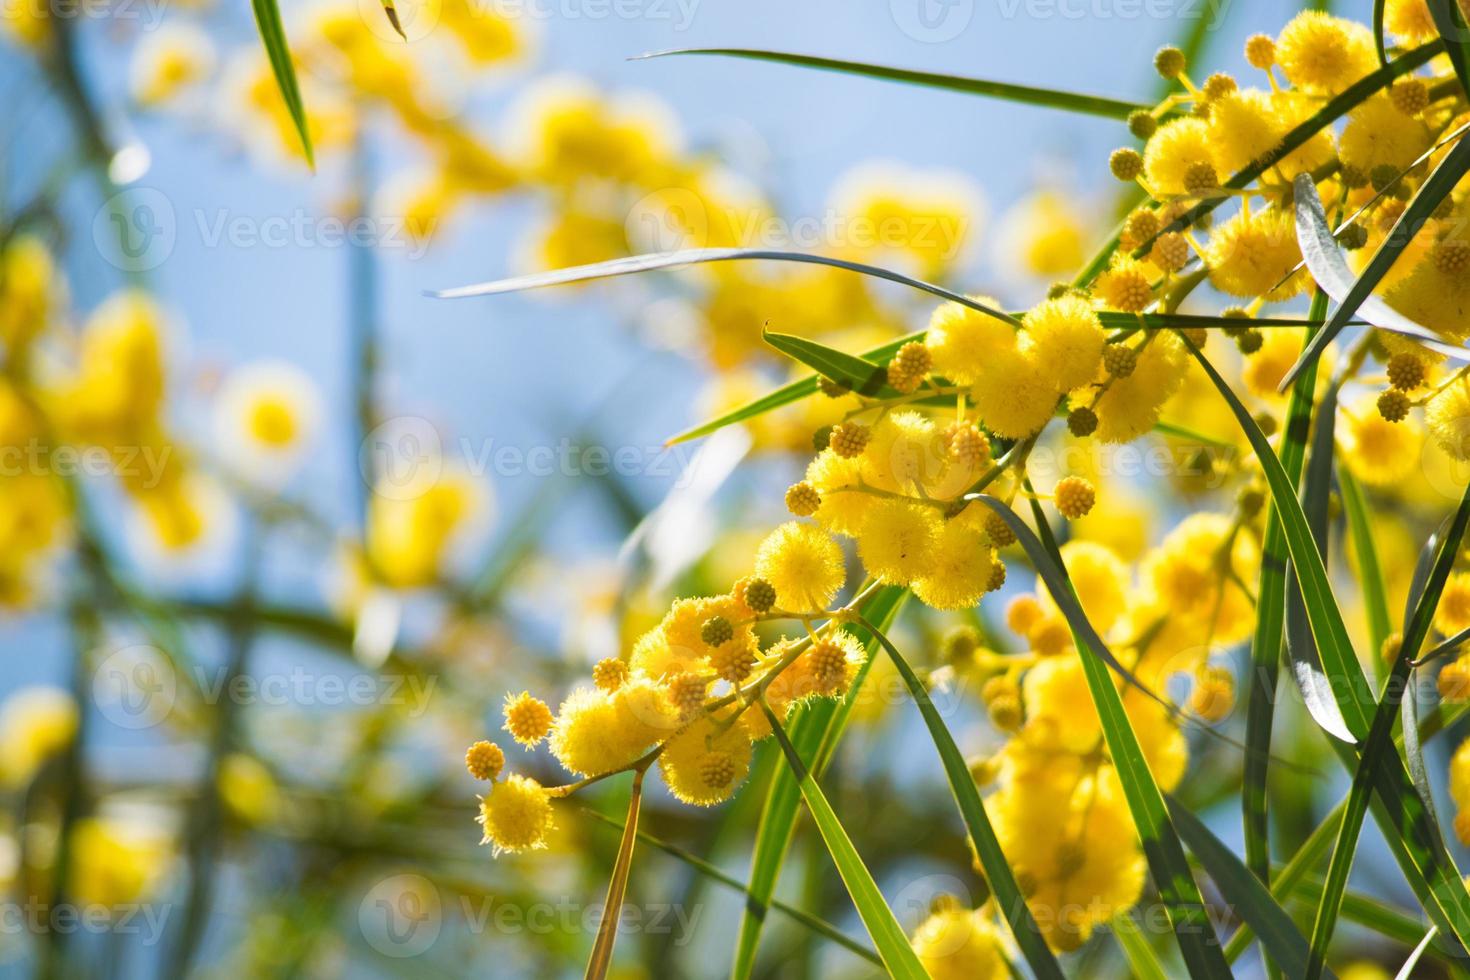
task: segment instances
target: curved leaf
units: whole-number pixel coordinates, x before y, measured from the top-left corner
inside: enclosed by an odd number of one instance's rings
[[[1445,43],[1447,53],[1461,86],[1462,93],[1470,98],[1470,32],[1467,28],[1462,12],[1453,0],[1427,0],[1427,5],[1436,27]]]
[[[764,330],[761,338],[776,349],[818,372],[821,376],[838,383],[859,394],[871,397],[893,397],[899,393],[887,385],[887,372],[882,366],[806,338]]]
[[[601,262],[530,274],[445,290],[427,292],[430,297],[449,299],[502,294],[657,270],[722,261],[765,260],[825,265],[905,285],[1015,323],[1020,323],[1009,314],[989,307],[959,293],[880,267],[804,252],[748,248],[696,248],[626,257]]]
[[[1009,923],[1013,937],[1037,977],[1061,979],[1063,974],[1037,926],[983,807],[973,775],[934,705],[927,689],[896,648],[883,633],[868,626],[889,656],[918,707],[941,759],[950,788],[960,811],[991,890],[993,900]]]
[[[682,55],[707,55],[726,56],[850,74],[1000,99],[1013,102],[1122,120],[1135,110],[1148,110],[1148,106],[1110,98],[960,76],[956,76],[786,52],[743,48],[691,48],[665,50],[642,55],[630,60],[643,60]]]
[[[314,168],[314,153],[293,61],[283,27],[280,13],[276,0],[252,0],[252,10],[276,83],[298,135],[308,164]]]
[[[1247,697],[1246,755],[1243,764],[1242,793],[1243,831],[1247,864],[1263,883],[1270,884],[1270,858],[1267,783],[1271,742],[1285,629],[1285,617],[1292,581],[1288,568],[1289,558],[1279,514],[1274,507],[1268,513],[1257,593],[1257,619],[1251,645],[1251,671]],[[1316,369],[1312,368],[1292,389],[1281,446],[1281,463],[1293,488],[1300,482],[1304,463]],[[1330,694],[1323,695],[1310,659],[1305,670],[1294,667],[1292,671],[1310,711],[1322,713],[1327,722],[1345,733],[1346,728]],[[1311,313],[1319,317],[1325,310],[1326,297],[1319,289],[1313,297]]]
[[[1281,390],[1291,383],[1306,364],[1318,357],[1355,313],[1379,327],[1426,342],[1432,349],[1465,362],[1470,357],[1464,349],[1445,344],[1436,333],[1391,309],[1381,298],[1370,295],[1426,221],[1470,167],[1470,140],[1460,139],[1424,182],[1357,278],[1353,277],[1327,222],[1321,202],[1310,174],[1299,175],[1294,182],[1298,239],[1307,267],[1323,290],[1339,302],[1338,308],[1284,377]]]
[[[780,722],[762,698],[756,702],[766,716],[791,770],[816,827],[828,850],[858,913],[889,975],[900,980],[928,980],[928,976],[907,938],[832,808],[787,736]]]
[[[753,972],[767,909],[773,904],[775,887],[793,835],[801,795],[789,768],[781,765],[773,770],[756,832],[747,895],[730,976],[743,980]],[[812,767],[819,776],[825,771],[852,709],[853,693],[860,689],[871,665],[878,641],[870,636],[864,645],[867,654],[848,696],[840,702],[823,699],[795,707],[789,734],[803,758],[812,759]],[[894,617],[907,595],[906,590],[886,585],[865,603],[864,613],[885,628]]]
[[[1384,32],[1384,19],[1386,7],[1386,0],[1374,0],[1371,22],[1376,53],[1381,67],[1387,65],[1388,61],[1386,51]]]
[[[1367,706],[1375,701],[1358,663],[1322,561],[1292,483],[1258,425],[1208,359],[1185,338],[1186,343],[1213,384],[1225,400],[1258,457],[1280,520],[1294,575],[1302,591],[1306,612],[1325,674],[1320,678],[1298,676],[1307,704],[1319,726],[1342,742],[1354,742],[1368,732]],[[1341,726],[1336,725],[1337,714],[1344,720]],[[1335,710],[1327,706],[1328,699],[1335,703]],[[1328,690],[1318,689],[1319,679]]]
[[[1359,834],[1376,773],[1382,760],[1392,749],[1392,731],[1399,714],[1400,700],[1405,694],[1411,663],[1428,633],[1434,612],[1453,565],[1470,518],[1470,488],[1467,488],[1451,527],[1443,541],[1405,633],[1400,654],[1394,663],[1373,716],[1371,728],[1362,749],[1324,885],[1324,890],[1313,929],[1311,955],[1305,976],[1311,980],[1321,975],[1328,943],[1333,933],[1355,853]]]
[[[1313,541],[1325,565],[1328,555],[1328,513],[1335,448],[1335,428],[1339,382],[1335,379],[1325,387],[1316,415],[1316,423],[1302,487],[1302,506]],[[1285,640],[1294,673],[1304,690],[1311,686],[1320,690],[1323,679],[1322,663],[1314,642],[1301,588],[1294,577],[1289,579],[1285,615]],[[1293,408],[1300,408],[1300,414],[1289,413],[1286,439],[1290,442],[1305,442],[1312,417],[1311,395],[1317,372],[1313,363],[1293,388]],[[1346,729],[1345,720],[1329,694],[1312,702],[1338,732]]]
[[[1426,933],[1396,974],[1394,980],[1410,980],[1414,975],[1414,969],[1423,955],[1428,949],[1432,941],[1437,934],[1437,928],[1432,928]]]
[[[1241,863],[1232,850],[1217,838],[1195,814],[1171,796],[1165,796],[1169,812],[1182,839],[1214,882],[1226,901],[1242,919],[1249,923],[1275,964],[1286,971],[1287,976],[1300,976],[1308,957],[1308,944],[1289,915],[1280,906],[1263,883]]]
[[[1191,978],[1231,977],[1202,896],[1188,866],[1186,856],[1107,664],[1074,627],[1074,641],[1108,750],[1121,785],[1163,907],[1172,926],[1178,946]],[[1051,561],[1060,566],[1060,557],[1048,523],[1035,497],[1031,499],[1032,509]],[[1076,603],[1069,579],[1063,577],[1060,590],[1052,595],[1060,608],[1063,594]],[[980,497],[1003,517],[1010,509],[996,499]]]

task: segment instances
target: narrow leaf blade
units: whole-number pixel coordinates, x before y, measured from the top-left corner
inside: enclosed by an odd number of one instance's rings
[[[252,0],[252,8],[256,22],[275,80],[301,142],[303,151],[309,165],[315,168],[314,153],[294,65],[276,0]]]
[[[1428,342],[1437,350],[1447,346],[1437,334],[1392,310],[1384,301],[1370,295],[1428,218],[1470,167],[1470,139],[1456,143],[1419,189],[1360,274],[1343,292],[1343,272],[1347,267],[1346,260],[1332,235],[1310,174],[1299,175],[1295,182],[1296,215],[1299,243],[1309,270],[1320,286],[1340,303],[1323,329],[1315,335],[1301,357],[1283,378],[1282,391],[1309,361],[1316,359],[1356,313],[1375,325]]]
[[[1110,98],[976,78],[950,75],[780,51],[742,48],[692,48],[666,50],[645,54],[634,60],[690,55],[723,56],[776,63],[880,79],[999,99],[1012,102],[1122,120],[1135,110],[1149,108],[1139,104]]]
[[[1308,956],[1308,944],[1291,918],[1257,877],[1248,870],[1230,849],[1214,835],[1196,815],[1171,796],[1166,796],[1169,812],[1181,837],[1215,883],[1229,905],[1250,924],[1274,962],[1290,976],[1299,976],[1305,968]]]
[[[901,980],[927,980],[928,976],[907,938],[835,813],[774,714],[763,701],[758,701],[760,708],[766,714],[774,735],[779,743],[809,811],[859,915],[877,951],[890,975]]]

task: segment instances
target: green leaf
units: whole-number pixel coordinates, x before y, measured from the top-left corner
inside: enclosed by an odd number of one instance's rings
[[[1346,468],[1342,468],[1337,475],[1349,531],[1357,563],[1357,576],[1368,621],[1371,653],[1375,654],[1373,662],[1383,667],[1382,656],[1377,656],[1391,631],[1385,582],[1372,531],[1366,500],[1359,484]]]
[[[1342,907],[1342,918],[1360,925],[1384,937],[1410,947],[1421,941],[1424,933],[1424,925],[1422,921],[1382,902],[1356,892],[1349,890],[1344,899]],[[1301,880],[1293,890],[1292,897],[1304,900],[1313,907],[1321,898],[1323,884],[1320,878],[1313,876]]]
[[[1440,545],[1437,557],[1405,633],[1401,650],[1393,665],[1374,714],[1368,736],[1362,747],[1360,761],[1354,777],[1326,878],[1313,929],[1311,956],[1306,974],[1307,980],[1317,980],[1324,966],[1327,946],[1333,933],[1353,860],[1375,773],[1393,745],[1392,734],[1402,698],[1407,688],[1411,662],[1429,631],[1434,612],[1453,565],[1470,518],[1470,488],[1467,488],[1448,534]]]
[[[1227,977],[1231,975],[1175,828],[1169,818],[1161,792],[1153,778],[1106,661],[1089,639],[1097,635],[1082,613],[1064,570],[1058,588],[1047,587],[1073,630],[1074,641],[1112,762],[1116,771],[1164,909],[1173,929],[1178,947],[1191,977]],[[1046,537],[1043,545],[1003,502],[981,494],[979,498],[1004,519],[1019,539],[1029,538],[1033,545],[1026,552],[1038,564],[1033,548],[1057,568],[1064,568],[1046,517],[1034,496],[1031,502],[1039,533]],[[1076,607],[1075,613],[1068,613],[1068,606]]]
[[[1427,4],[1436,27],[1442,38],[1455,73],[1461,84],[1462,93],[1470,98],[1470,36],[1462,12],[1452,0],[1428,0]]]
[[[887,386],[886,371],[882,366],[806,338],[764,330],[761,337],[775,349],[818,372],[822,376],[867,397],[894,397],[899,393]]]
[[[757,829],[751,860],[750,882],[730,976],[744,980],[752,974],[767,910],[773,903],[773,893],[794,832],[800,797],[798,788],[789,768],[781,765],[773,770]],[[819,776],[825,771],[850,714],[855,692],[861,689],[876,650],[876,640],[870,636],[865,645],[867,656],[847,697],[840,702],[824,699],[795,707],[789,735],[803,758],[812,759],[812,768]],[[892,620],[908,594],[904,589],[887,585],[872,596],[865,605],[865,614],[885,628]]]
[[[300,139],[307,162],[314,169],[314,154],[295,70],[276,0],[252,0],[252,7],[257,26],[276,82]]]
[[[1295,577],[1302,591],[1307,615],[1322,663],[1326,691],[1315,688],[1319,678],[1297,676],[1309,709],[1318,725],[1339,740],[1354,741],[1366,734],[1368,726],[1366,706],[1374,701],[1355,655],[1323,563],[1290,479],[1260,428],[1207,358],[1186,339],[1185,343],[1226,402],[1259,459],[1278,515]],[[1330,700],[1344,721],[1339,727],[1326,703]]]
[[[394,1],[395,0],[381,0],[382,6],[385,14],[390,24],[398,35],[406,42],[408,39],[401,25]]]
[[[1325,565],[1328,554],[1329,503],[1332,483],[1339,379],[1334,379],[1324,388],[1320,405],[1316,409],[1316,422],[1302,486],[1301,504],[1314,544]],[[1304,687],[1321,677],[1321,659],[1313,639],[1301,588],[1294,577],[1289,578],[1285,614],[1285,640],[1294,675]],[[1311,398],[1318,367],[1313,363],[1293,387],[1293,406],[1299,405],[1295,395],[1301,391],[1300,413],[1289,416],[1286,439],[1292,443],[1307,440],[1313,412]],[[1318,705],[1341,733],[1346,724],[1334,701],[1324,696]]]
[[[787,736],[779,720],[763,700],[758,701],[785,756],[815,825],[827,848],[877,952],[890,976],[904,980],[928,980],[928,975],[838,818]]]
[[[1108,98],[975,78],[956,76],[785,52],[740,48],[692,48],[657,51],[631,60],[642,60],[681,55],[715,55],[778,63],[899,82],[1000,99],[1007,101],[1117,119],[1125,119],[1132,112],[1149,106]]]
[[[1340,303],[1325,326],[1316,336],[1282,381],[1283,391],[1307,363],[1317,358],[1357,312],[1372,324],[1429,342],[1437,350],[1445,346],[1437,334],[1394,311],[1372,292],[1436,208],[1470,167],[1470,139],[1457,142],[1429,175],[1359,275],[1344,292],[1342,279],[1348,265],[1328,226],[1320,199],[1309,174],[1299,175],[1295,182],[1296,219],[1298,238],[1306,265],[1323,290]]]
[[[883,633],[868,626],[889,656],[917,705],[940,757],[949,785],[981,864],[994,901],[1010,926],[1014,938],[1036,977],[1060,979],[1063,975],[1032,915],[985,811],[973,775],[934,705],[927,689],[901,654]]]
[[[1374,0],[1371,21],[1376,52],[1380,66],[1386,66],[1388,62],[1384,34],[1384,19],[1386,7],[1386,0]]]
[[[1012,322],[1019,322],[1008,314],[991,308],[964,295],[885,268],[804,252],[748,248],[696,248],[619,258],[601,262],[530,274],[445,290],[427,292],[430,297],[449,299],[502,294],[711,262],[758,260],[781,261],[829,266],[908,286]]]
[[[1223,185],[1224,190],[1241,190],[1268,171],[1284,158],[1396,79],[1421,67],[1444,49],[1444,42],[1436,40],[1409,51],[1360,79],[1323,104],[1318,111],[1291,129],[1277,146],[1231,177]],[[1233,197],[1228,194],[1202,200],[1161,230],[1159,234],[1186,229]],[[1093,258],[1087,278],[1074,284],[1087,286],[1106,265],[1111,252]],[[1144,258],[1154,242],[1151,238],[1134,251],[1135,258]]]
[[[1133,980],[1168,980],[1168,976],[1143,929],[1130,913],[1116,916],[1112,921],[1111,928],[1124,952]]]
[[[1282,901],[1296,890],[1330,846],[1346,804],[1345,798],[1323,819],[1289,861],[1275,873],[1271,886],[1273,896]],[[1394,833],[1384,833],[1410,885],[1421,899],[1432,894],[1413,855],[1409,854],[1405,839]],[[1470,704],[1460,704],[1446,712],[1441,705],[1422,721],[1417,731],[1420,742],[1429,741],[1470,712]],[[1247,922],[1233,934],[1226,948],[1227,959],[1233,963],[1245,950],[1255,936]],[[1437,867],[1449,866],[1450,874],[1453,869],[1446,853]],[[1434,918],[1438,907],[1426,900],[1426,908]],[[1384,810],[1382,800],[1376,800],[1375,817]],[[1380,818],[1380,826],[1386,825]]]
[[[1414,968],[1427,950],[1437,933],[1437,929],[1431,927],[1415,947],[1408,958],[1395,976],[1395,980],[1410,980],[1414,975]]]
[[[1214,882],[1229,906],[1252,927],[1275,964],[1286,971],[1287,976],[1298,976],[1306,965],[1309,945],[1287,912],[1280,906],[1260,879],[1244,866],[1231,850],[1213,834],[1195,814],[1171,796],[1165,796],[1169,812],[1182,839]]]
[[[1342,915],[1345,920],[1355,923],[1391,940],[1410,946],[1423,941],[1424,926],[1422,922],[1400,910],[1368,896],[1349,890],[1343,902]],[[1308,878],[1297,887],[1295,895],[1315,904],[1320,898],[1322,885],[1320,880]]]
[[[673,445],[704,436],[730,425],[745,421],[815,394],[818,390],[817,378],[813,376],[788,383],[763,396],[730,411],[716,418],[684,431],[666,440],[666,445]],[[879,362],[888,360],[900,347],[909,342],[923,340],[925,333],[919,332],[902,337],[864,352],[860,357],[863,361]]]
[[[791,382],[745,404],[669,438],[665,445],[673,445],[708,435],[722,428],[754,418],[818,393],[817,378],[811,377]],[[1104,327],[1111,330],[1186,328],[1222,329],[1229,326],[1239,326],[1239,320],[1220,317],[1184,314],[1133,314],[1102,310],[1098,315]],[[925,332],[919,331],[878,346],[859,355],[860,359],[876,363],[886,362],[904,344],[924,340]],[[1257,329],[1296,328],[1304,326],[1320,326],[1323,321],[1320,316],[1315,319],[1269,318],[1252,320],[1251,325]],[[1164,432],[1202,440],[1209,444],[1227,446],[1231,444],[1194,433],[1184,436],[1181,427],[1161,423],[1158,428]]]
[[[873,963],[881,965],[881,960],[871,948],[851,938],[829,922],[778,899],[770,899],[769,907],[792,919],[796,923]],[[638,840],[683,862],[710,880],[742,893],[749,894],[749,886],[685,849],[661,839],[640,829],[637,833]],[[584,813],[610,827],[622,829],[623,823],[595,810],[583,808]]]
[[[1257,593],[1257,622],[1252,639],[1250,684],[1247,690],[1247,722],[1242,783],[1243,832],[1247,865],[1263,884],[1269,885],[1270,861],[1268,803],[1269,758],[1284,636],[1284,624],[1288,593],[1288,554],[1279,513],[1274,508],[1268,513]],[[1316,368],[1306,373],[1292,390],[1282,441],[1281,461],[1291,486],[1295,487],[1301,478],[1305,457]],[[1325,312],[1326,296],[1318,289],[1313,298],[1311,315],[1318,318]]]

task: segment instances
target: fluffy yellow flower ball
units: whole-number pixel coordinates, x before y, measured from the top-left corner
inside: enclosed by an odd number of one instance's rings
[[[1169,333],[1155,337],[1139,354],[1133,372],[1125,378],[1117,378],[1092,406],[1099,420],[1095,437],[1104,442],[1128,442],[1151,430],[1157,422],[1161,408],[1183,382],[1189,362],[1189,355],[1178,338]]]
[[[1400,171],[1411,165],[1430,145],[1430,134],[1424,123],[1401,112],[1386,95],[1378,95],[1365,101],[1351,113],[1339,141],[1339,153],[1343,164],[1366,174],[1381,166],[1390,166]]]
[[[481,800],[479,822],[483,828],[483,843],[492,844],[495,856],[505,852],[515,853],[545,847],[546,836],[554,826],[554,816],[548,791],[532,778],[514,774],[494,784]]]
[[[840,456],[829,448],[820,452],[813,458],[806,471],[805,480],[820,495],[820,504],[813,516],[819,524],[833,532],[850,536],[855,535],[875,497],[857,490],[861,483],[862,457],[848,458]]]
[[[1291,84],[1311,94],[1335,94],[1376,68],[1376,58],[1371,31],[1363,25],[1316,11],[1305,11],[1296,15],[1282,30],[1276,41],[1276,60]]]
[[[985,371],[990,351],[997,347],[1009,347],[1015,344],[1015,327],[1006,321],[955,302],[948,302],[936,308],[931,316],[925,336],[925,344],[931,355],[934,372],[959,384],[974,384]],[[999,308],[998,300],[983,296],[970,297],[984,306]]]
[[[924,574],[910,582],[914,593],[925,604],[938,609],[967,609],[973,607],[990,587],[994,573],[995,559],[985,532],[956,520],[944,521],[930,550]]]
[[[871,486],[891,492],[909,494],[926,489],[942,475],[946,464],[939,432],[932,419],[916,411],[896,411],[886,415],[868,430],[868,442],[862,453],[861,477]]]
[[[894,584],[906,584],[929,572],[931,554],[941,529],[941,521],[935,509],[925,505],[890,498],[881,500],[873,506],[858,534],[858,553],[869,575],[883,582]]]
[[[610,693],[594,688],[578,688],[571,693],[559,708],[549,741],[551,752],[567,770],[579,776],[592,776],[624,768],[646,752],[658,741],[674,733],[679,728],[679,718],[662,685],[646,677],[637,677]]]
[[[933,980],[1001,980],[1009,976],[994,927],[980,910],[950,908],[935,910],[915,931],[911,943],[924,969]]]
[[[1304,331],[1291,328],[1274,328],[1263,331],[1263,342],[1259,350],[1245,359],[1241,372],[1246,389],[1253,395],[1260,398],[1275,399],[1281,397],[1276,390],[1280,383],[1302,352],[1304,341]]]
[[[1211,101],[1208,125],[1214,168],[1222,177],[1236,173],[1262,157],[1278,144],[1287,127],[1269,93],[1253,89],[1245,89],[1231,92]]]
[[[1386,31],[1408,42],[1418,44],[1438,38],[1438,30],[1430,13],[1426,0],[1386,0],[1384,7],[1384,26]]]
[[[1286,176],[1293,177],[1301,173],[1314,171],[1331,163],[1336,155],[1335,137],[1331,129],[1324,128],[1283,159],[1277,165]],[[1291,130],[1315,114],[1319,109],[1320,101],[1303,93],[1294,91],[1280,91],[1272,93],[1272,103],[1281,120],[1283,131]]]
[[[1049,945],[1060,951],[1073,951],[1083,944],[1096,926],[1137,903],[1147,868],[1113,767],[1094,767],[1077,755],[1037,749],[1024,739],[1013,741],[1006,751],[1004,788],[986,801],[1002,848],[1018,875],[1029,886],[1027,901]]]
[[[1042,369],[1042,374],[1059,394],[1092,382],[1098,373],[1106,337],[1100,321],[1088,302],[1080,296],[1069,294],[1042,303],[1026,314],[1023,349]]]
[[[755,562],[755,574],[770,583],[775,588],[777,606],[788,611],[803,613],[819,612],[827,609],[845,581],[845,570],[841,549],[827,533],[817,526],[793,521],[778,526],[760,545]]]
[[[1179,195],[1186,193],[1185,176],[1191,167],[1199,163],[1212,164],[1214,149],[1208,122],[1191,116],[1173,120],[1162,125],[1149,140],[1144,152],[1144,175],[1149,185],[1156,194]]]
[[[1461,268],[1436,260],[1436,256],[1442,253],[1444,246],[1424,248],[1421,259],[1410,266],[1408,270],[1384,289],[1384,298],[1392,307],[1411,319],[1436,331],[1451,341],[1462,341],[1470,331],[1470,268]],[[1423,352],[1411,340],[1391,334],[1383,334],[1387,348]],[[1421,234],[1405,249],[1411,253],[1429,236]],[[1401,258],[1395,267],[1405,265],[1407,258]]]
[[[551,729],[553,721],[551,711],[545,703],[523,691],[517,695],[506,694],[503,712],[505,721],[504,728],[520,744],[527,747],[535,746]]]
[[[1125,255],[1116,255],[1108,269],[1098,276],[1094,289],[1095,295],[1109,308],[1126,312],[1141,312],[1153,301],[1154,297],[1150,273],[1143,264]]]
[[[1248,214],[1242,211],[1212,230],[1205,254],[1212,284],[1226,294],[1245,297],[1265,296],[1272,301],[1288,299],[1302,291],[1309,281],[1304,270],[1292,276],[1292,270],[1302,259],[1293,216],[1277,207]]]
[[[1127,589],[1129,577],[1127,565],[1106,545],[1090,541],[1072,540],[1063,545],[1060,551],[1066,571],[1089,622],[1103,635],[1123,617],[1128,605]],[[1054,599],[1043,583],[1037,591],[1042,613],[1053,614],[1058,612]]]
[[[1057,392],[1040,366],[1017,347],[997,347],[990,352],[984,372],[970,392],[970,398],[989,431],[1006,438],[1019,439],[1038,431],[1053,414],[1058,400]]]
[[[1418,424],[1409,418],[1396,423],[1385,420],[1370,399],[1364,399],[1345,415],[1338,439],[1343,451],[1343,460],[1354,477],[1369,485],[1390,486],[1409,476],[1418,466],[1423,448],[1424,434]]]
[[[1255,582],[1259,571],[1260,552],[1251,535],[1234,530],[1230,516],[1217,513],[1195,513],[1184,519],[1144,561],[1141,576],[1151,593],[1152,601],[1165,616],[1210,625],[1214,642],[1224,645],[1245,639],[1254,623],[1254,603],[1238,582]]]
[[[1439,604],[1436,609],[1434,624],[1439,631],[1447,636],[1454,634],[1470,626],[1470,572],[1459,572],[1450,576],[1443,590]]]
[[[1460,461],[1470,459],[1470,376],[1463,375],[1456,378],[1426,401],[1425,418],[1430,432],[1438,444],[1451,456]]]
[[[749,772],[752,750],[751,736],[744,726],[736,723],[723,731],[717,731],[727,718],[712,716],[701,719],[668,741],[658,759],[659,770],[672,795],[684,803],[701,806],[712,806],[730,798]],[[753,707],[747,713],[759,710]]]

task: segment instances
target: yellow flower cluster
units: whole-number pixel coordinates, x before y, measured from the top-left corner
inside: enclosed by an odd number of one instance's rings
[[[1034,544],[1013,513],[1047,501],[1070,525],[1059,553],[1071,590],[1128,675],[1110,674],[1156,783],[1172,791],[1189,764],[1183,723],[1221,724],[1235,708],[1235,680],[1222,655],[1253,634],[1267,510],[1257,459],[1241,452],[1233,418],[1222,428],[1191,380],[1213,330],[1235,342],[1215,363],[1235,365],[1267,439],[1283,440],[1279,387],[1308,339],[1300,324],[1264,318],[1261,311],[1311,289],[1295,227],[1293,178],[1310,175],[1356,265],[1383,243],[1457,130],[1470,121],[1444,64],[1431,61],[1276,158],[1285,136],[1378,66],[1371,30],[1325,13],[1305,12],[1245,45],[1256,86],[1216,73],[1196,86],[1179,51],[1161,50],[1155,65],[1178,89],[1128,120],[1139,146],[1113,152],[1110,171],[1147,195],[1124,219],[1115,245],[1090,270],[1017,315],[981,295],[933,309],[925,329],[857,368],[822,365],[817,395],[781,416],[751,421],[763,439],[814,454],[783,497],[791,516],[757,547],[751,574],[723,595],[676,599],[659,622],[551,708],[526,694],[512,699],[506,729],[528,748],[542,742],[576,781],[549,789],[505,776],[498,748],[472,748],[471,770],[497,780],[482,809],[487,841],[501,851],[540,846],[551,824],[549,801],[616,772],[658,770],[675,798],[699,806],[727,800],[748,773],[753,745],[801,699],[844,695],[869,656],[851,627],[875,587],[904,587],[933,610],[969,610],[1005,585],[1012,548]],[[947,647],[948,668],[973,677],[1002,747],[974,768],[1004,853],[1050,946],[1069,952],[1138,901],[1149,869],[1116,765],[1110,756],[1066,603],[1041,584],[1012,598],[1004,615],[1023,652],[998,655],[972,635]],[[645,197],[637,210],[655,247],[745,243],[732,216],[764,211],[759,195],[682,160],[675,140],[638,127],[639,112],[562,79],[528,110],[515,153],[523,178],[549,189],[564,223],[538,260],[570,265],[620,254],[620,230],[583,195],[587,177]],[[1345,391],[1335,432],[1344,470],[1377,492],[1396,492],[1430,452],[1470,461],[1470,375],[1414,339],[1370,331],[1348,350],[1329,353]],[[750,325],[790,310],[789,328],[856,351],[903,333],[903,316],[824,270],[761,275],[731,265],[690,274],[700,290],[707,346],[729,403],[749,399]],[[1235,507],[1198,506],[1159,538],[1097,463],[1069,466],[1038,494],[1038,448],[1105,449],[1157,432],[1191,443],[1190,474],[1168,474],[1184,495],[1217,491],[1213,477],[1237,480]],[[1385,301],[1455,344],[1470,336],[1470,246],[1454,237],[1467,204],[1453,195],[1435,211],[1381,287]],[[1003,971],[990,910],[941,904],[915,932],[912,943],[932,976],[995,976]],[[845,211],[878,223],[966,212],[960,191],[894,194],[904,181],[887,177],[888,189],[842,187]],[[1066,225],[1051,239],[1024,228],[1026,269],[1056,275],[1080,262],[1081,233]],[[1446,638],[1470,626],[1470,572],[1446,585],[1435,626]],[[1389,3],[1384,24],[1405,44],[1436,36],[1420,2]],[[887,251],[920,275],[945,271],[953,252],[915,244]],[[1218,316],[1190,319],[1181,307],[1202,286],[1239,302]],[[1443,700],[1470,700],[1470,655],[1440,671]],[[1452,794],[1470,810],[1470,749],[1452,765]],[[849,547],[865,584],[844,604]],[[767,632],[781,619],[801,627],[777,636]],[[1054,201],[1027,203],[1041,222]]]

